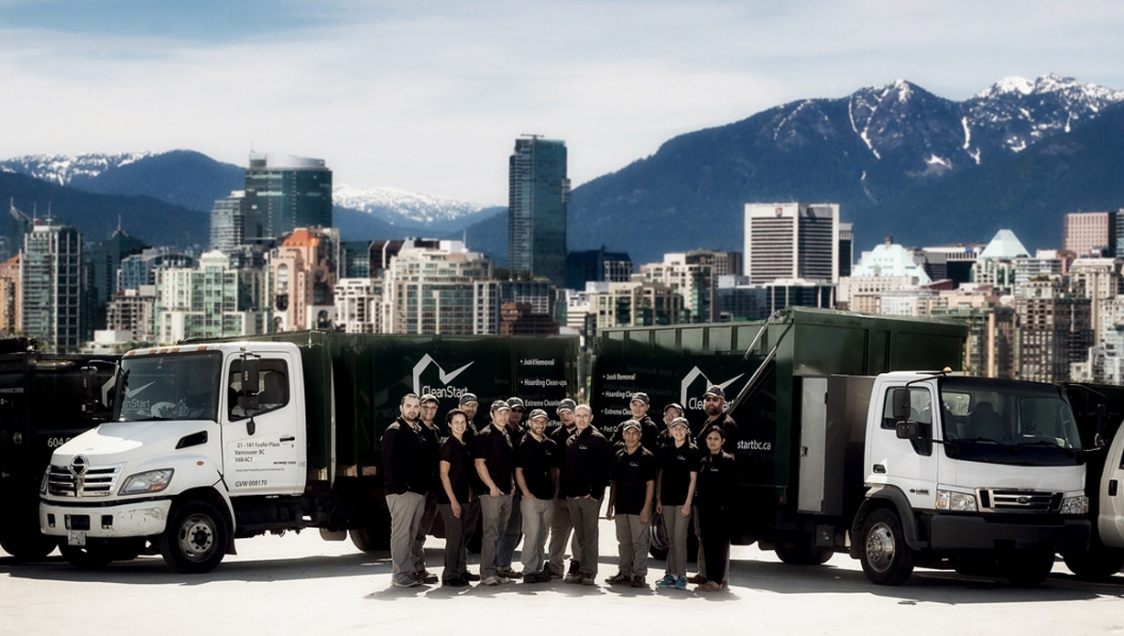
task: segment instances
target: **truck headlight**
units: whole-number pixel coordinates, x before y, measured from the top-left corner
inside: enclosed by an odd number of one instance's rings
[[[1078,496],[1066,497],[1062,500],[1061,507],[1061,514],[1083,515],[1088,513],[1089,509],[1089,502],[1087,496]]]
[[[978,509],[975,495],[972,493],[964,493],[953,491],[938,489],[937,492],[935,505],[938,510],[972,512]]]
[[[159,492],[167,488],[174,473],[174,469],[163,469],[144,472],[133,475],[127,478],[119,490],[119,495],[139,494]]]

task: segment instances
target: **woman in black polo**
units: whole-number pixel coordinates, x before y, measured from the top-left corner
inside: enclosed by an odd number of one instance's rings
[[[446,542],[444,568],[442,575],[443,585],[459,587],[468,585],[467,576],[467,553],[464,517],[468,508],[470,471],[474,470],[473,461],[465,443],[465,432],[467,428],[467,414],[459,409],[453,409],[446,415],[446,424],[450,434],[438,451],[439,463],[439,476],[442,487],[436,494],[437,507],[444,523]]]
[[[707,581],[699,584],[697,589],[705,591],[716,591],[725,586],[730,542],[730,518],[733,514],[733,505],[738,479],[735,458],[722,450],[725,439],[725,432],[721,426],[715,425],[706,430],[704,437],[707,448],[699,468],[695,501],[699,517],[699,533],[706,561]]]

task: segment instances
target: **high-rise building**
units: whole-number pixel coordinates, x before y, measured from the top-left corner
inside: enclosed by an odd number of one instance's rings
[[[565,289],[584,290],[586,282],[628,282],[633,272],[633,264],[628,254],[624,252],[608,252],[603,245],[600,249],[570,252],[566,256],[566,280]]]
[[[786,203],[753,203],[745,205],[744,246],[745,272],[751,284],[763,284],[778,280],[802,280],[831,283],[838,282],[840,267],[840,225],[838,204],[806,204],[790,202]]]
[[[474,295],[476,282],[490,279],[492,275],[492,262],[481,254],[468,251],[460,241],[440,241],[437,247],[422,247],[407,239],[384,273],[384,306],[386,314],[383,324],[383,333],[471,335],[473,331],[474,317]]]
[[[265,273],[263,269],[234,268],[229,257],[218,251],[210,251],[200,257],[198,267],[166,267],[159,270],[157,291],[156,330],[159,343],[166,344],[189,338],[213,338],[265,333],[267,310],[261,309],[259,291],[265,287]]]
[[[1088,356],[1088,350],[1094,343],[1091,312],[1092,300],[1067,291],[1058,279],[1030,280],[1016,291],[1015,301],[1018,329],[1019,379],[1046,382],[1057,382],[1069,379],[1071,363],[1085,361]]]
[[[143,285],[157,285],[157,272],[163,267],[194,267],[196,263],[195,258],[189,255],[173,251],[170,247],[144,249],[141,253],[128,256],[121,260],[118,275],[117,290],[138,289]]]
[[[0,264],[0,334],[13,334],[19,332],[20,326],[20,310],[19,306],[20,294],[20,256],[18,253]]]
[[[547,280],[515,281],[482,280],[475,283],[474,318],[473,333],[479,335],[496,334],[501,333],[501,324],[503,320],[503,306],[510,304],[519,305],[521,313],[520,318],[531,320],[542,320],[538,318],[530,318],[531,315],[544,316],[550,321],[554,311],[556,288]]]
[[[153,344],[157,342],[156,325],[156,285],[143,285],[136,289],[128,289],[111,299],[107,306],[106,330],[115,332],[128,334],[127,342]]]
[[[336,327],[347,333],[381,333],[383,309],[382,304],[383,292],[382,281],[371,278],[343,278],[337,281],[334,297],[336,312]]]
[[[299,227],[322,228],[332,227],[332,173],[323,160],[286,155],[251,153],[249,167],[246,173],[244,220],[245,225],[244,240],[269,239],[280,239]]]
[[[210,219],[210,249],[230,253],[239,246],[244,244],[246,233],[245,202],[245,191],[233,191],[230,196],[216,201],[212,209]]]
[[[322,312],[335,313],[333,293],[337,277],[337,261],[339,250],[339,230],[334,228],[313,229],[298,228],[289,235],[280,246],[272,251],[270,261],[272,271],[274,331],[283,331],[324,328]]]
[[[545,278],[562,288],[566,282],[567,232],[567,209],[570,187],[567,171],[567,151],[564,141],[542,139],[536,135],[516,139],[515,150],[509,160],[509,268],[514,279],[525,275]]]
[[[1116,212],[1079,212],[1066,214],[1064,224],[1064,248],[1075,253],[1078,257],[1097,256],[1112,256],[1116,245]]]
[[[91,329],[102,329],[106,324],[106,306],[118,291],[118,274],[121,262],[126,257],[140,253],[149,246],[142,241],[129,235],[119,226],[109,239],[89,249],[88,256],[92,269],[92,278],[89,290],[88,324]]]
[[[20,263],[20,292],[21,329],[24,333],[39,340],[43,351],[65,352],[78,350],[84,339],[83,304],[85,293],[83,281],[82,237],[74,227],[51,224],[35,225],[25,236]]]

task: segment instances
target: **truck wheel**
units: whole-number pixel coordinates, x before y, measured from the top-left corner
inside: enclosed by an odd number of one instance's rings
[[[38,529],[13,532],[0,538],[0,547],[18,561],[35,561],[42,560],[58,546],[58,540],[53,537],[49,537],[40,533]]]
[[[1077,578],[1088,581],[1106,581],[1122,569],[1124,569],[1124,551],[1105,547],[1101,545],[1095,547],[1090,544],[1090,550],[1063,554],[1064,562]]]
[[[206,573],[216,568],[224,557],[229,537],[226,522],[219,510],[211,504],[203,501],[187,501],[175,507],[165,530],[158,540],[159,549],[166,563],[177,572],[186,573]]]
[[[910,577],[914,566],[914,555],[911,549],[906,545],[900,520],[894,511],[884,508],[871,513],[863,523],[861,535],[863,545],[859,555],[863,570],[870,581],[878,585],[900,585]]]
[[[65,561],[75,567],[82,569],[97,569],[105,567],[113,560],[113,551],[105,546],[91,546],[79,547],[62,544],[58,547]]]
[[[389,527],[384,528],[380,527],[354,528],[349,530],[349,534],[353,544],[361,551],[368,553],[388,550],[390,546],[390,538]]]
[[[1053,552],[1021,552],[1001,555],[998,560],[999,571],[1013,585],[1024,587],[1032,587],[1038,585],[1051,573],[1055,559]]]
[[[833,556],[833,551],[817,548],[808,536],[797,539],[774,544],[774,552],[783,563],[791,565],[817,565],[825,563]]]

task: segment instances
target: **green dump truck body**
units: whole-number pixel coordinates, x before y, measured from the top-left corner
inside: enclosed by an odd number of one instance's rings
[[[740,424],[737,454],[742,486],[757,493],[750,499],[789,505],[794,492],[800,435],[798,421],[800,377],[826,377],[833,374],[870,375],[899,370],[960,369],[969,327],[958,321],[871,316],[830,310],[788,308],[767,321],[635,328],[607,329],[599,333],[592,382],[592,405],[596,422],[609,429],[627,417],[628,396],[637,390],[649,393],[655,419],[666,403],[682,403],[694,430],[704,419],[701,397],[708,385],[723,385],[731,416]]]

